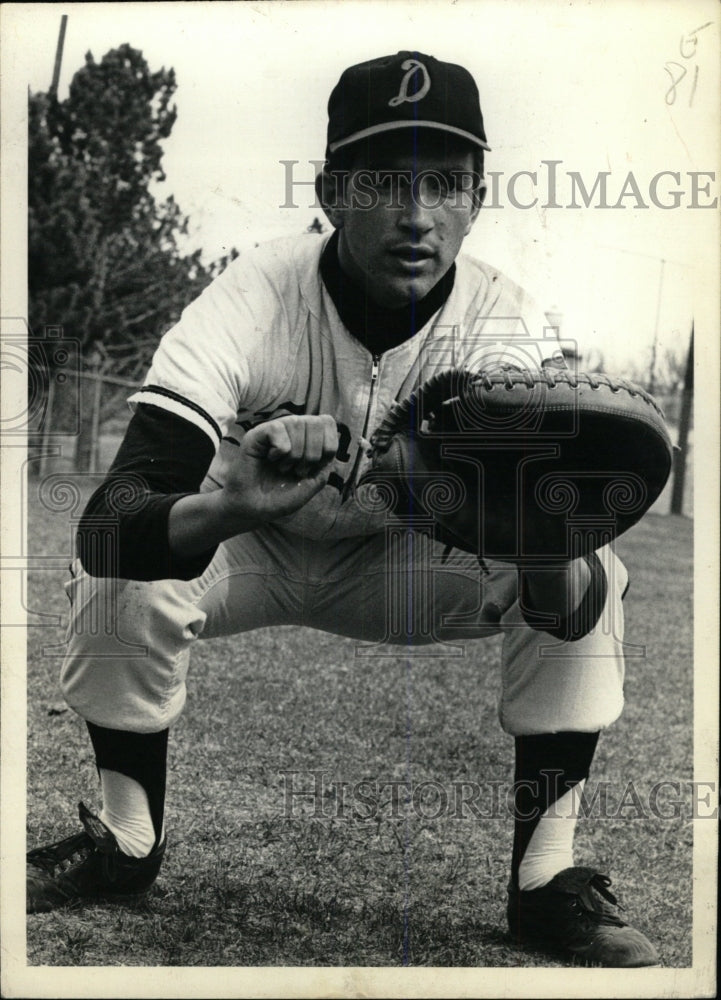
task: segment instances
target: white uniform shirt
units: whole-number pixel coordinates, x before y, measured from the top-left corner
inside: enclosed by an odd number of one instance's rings
[[[535,369],[548,362],[560,363],[556,332],[525,292],[494,268],[466,256],[458,256],[453,290],[443,306],[413,337],[375,358],[345,327],[320,277],[319,261],[327,239],[310,234],[268,243],[236,259],[183,313],[179,322],[162,338],[143,388],[130,398],[131,407],[140,402],[158,405],[191,421],[208,434],[218,452],[208,475],[222,485],[226,463],[233,460],[241,437],[258,422],[289,414],[333,414],[339,427],[339,447],[328,485],[298,512],[278,522],[289,531],[313,538],[346,537],[383,530],[387,515],[366,511],[353,496],[353,486],[369,466],[364,443],[396,400],[403,399],[433,374],[451,368],[492,369],[505,363]]]

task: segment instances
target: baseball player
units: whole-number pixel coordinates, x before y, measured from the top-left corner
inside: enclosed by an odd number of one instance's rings
[[[579,961],[610,966],[655,965],[659,957],[647,937],[621,920],[605,874],[573,865],[574,805],[587,777],[599,734],[622,712],[622,597],[628,577],[611,549],[522,574],[522,592],[514,565],[480,562],[427,536],[412,551],[390,543],[387,514],[365,500],[356,486],[369,465],[367,439],[392,405],[434,373],[453,367],[491,370],[505,366],[538,369],[563,362],[556,342],[548,338],[545,319],[521,289],[492,267],[458,253],[482,206],[484,153],[488,148],[476,84],[466,69],[420,53],[402,52],[347,68],[330,96],[326,164],[316,185],[333,233],[276,241],[237,259],[188,308],[159,345],[143,387],[130,398],[134,416],[106,480],[90,500],[78,532],[78,553],[67,588],[73,610],[61,683],[68,704],[86,720],[100,775],[103,805],[99,817],[80,805],[81,831],[28,855],[28,911],[43,912],[79,900],[135,896],[146,892],[158,874],[165,850],[164,806],[168,731],[183,710],[190,649],[198,640],[281,624],[300,624],[351,638],[404,645],[504,634],[500,722],[516,738],[516,818],[510,870],[508,917],[511,935]],[[420,580],[433,573],[432,601]],[[613,629],[595,627],[603,613]],[[400,617],[393,604],[408,594]]]

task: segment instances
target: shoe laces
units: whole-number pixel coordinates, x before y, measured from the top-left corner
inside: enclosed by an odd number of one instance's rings
[[[26,858],[28,863],[43,870],[52,877],[87,859],[94,852],[104,854],[109,873],[114,866],[109,862],[118,852],[117,841],[109,829],[81,802],[79,806],[79,814],[84,830],[46,846],[34,849],[27,853]]]
[[[612,882],[608,876],[598,873],[594,873],[585,885],[580,889],[571,906],[579,913],[582,913],[596,923],[605,925],[622,926],[626,925],[611,908],[611,905],[619,909],[623,910],[616,897],[608,888]]]
[[[41,869],[51,876],[66,870],[77,862],[84,860],[95,848],[95,844],[88,834],[83,831],[52,844],[39,848],[34,849],[27,853],[27,862],[33,866]]]

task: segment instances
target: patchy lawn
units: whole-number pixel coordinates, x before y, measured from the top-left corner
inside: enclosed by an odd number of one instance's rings
[[[102,904],[35,916],[28,919],[28,962],[39,965],[213,966],[300,965],[554,966],[560,964],[532,951],[519,953],[506,938],[504,913],[513,822],[503,802],[492,807],[492,783],[512,781],[512,739],[501,732],[494,713],[499,677],[498,640],[469,644],[465,658],[356,657],[353,642],[290,626],[204,644],[191,669],[189,707],[172,734],[167,812],[170,849],[160,879],[146,902],[133,907]],[[669,818],[654,816],[647,805],[651,787],[662,779],[684,782],[692,778],[692,521],[651,515],[618,542],[633,581],[626,603],[629,648],[626,712],[600,742],[589,788],[604,785],[605,811],[579,823],[576,859],[610,873],[631,921],[648,930],[668,967],[691,964],[691,825],[686,804],[678,817],[665,802]],[[42,651],[63,641],[60,627],[33,627],[29,636],[28,844],[32,847],[75,830],[77,800],[99,807],[99,788],[84,724],[61,705],[56,680],[60,660]],[[68,514],[51,514],[31,502],[31,543],[34,553],[69,555]],[[29,587],[29,608],[65,615],[61,571],[33,572]],[[483,819],[464,808],[458,797],[464,781],[481,783]],[[405,800],[417,793],[414,811]]]

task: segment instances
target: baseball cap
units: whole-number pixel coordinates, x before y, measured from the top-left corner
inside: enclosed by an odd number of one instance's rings
[[[491,150],[486,139],[477,86],[471,74],[459,65],[445,62],[419,52],[401,51],[394,55],[385,56],[352,66],[345,70],[331,93],[328,104],[327,156],[348,145],[375,135],[410,127],[436,129],[462,138],[486,150]]]

